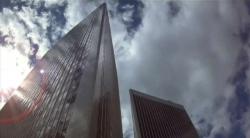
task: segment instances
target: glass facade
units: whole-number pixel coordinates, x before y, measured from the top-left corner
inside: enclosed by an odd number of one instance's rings
[[[121,118],[119,96],[116,68],[107,9],[105,4],[103,4],[82,21],[52,47],[37,64],[18,88],[13,95],[0,112],[0,138],[42,138],[47,137],[52,138],[56,137],[60,138],[65,137],[89,137],[118,138],[122,138]]]
[[[198,138],[198,135],[190,119],[183,106],[167,101],[154,97],[144,94],[134,90],[130,90],[131,101],[133,118],[135,127],[134,125],[135,138]]]

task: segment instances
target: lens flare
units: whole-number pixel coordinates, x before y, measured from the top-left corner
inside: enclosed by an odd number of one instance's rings
[[[17,51],[12,49],[13,48],[0,47],[0,94],[1,102],[0,100],[1,105],[5,103],[9,98],[17,87],[21,84],[22,80],[23,80],[30,70],[30,69],[27,64],[28,61],[26,56],[21,54]],[[1,111],[1,106],[0,109]]]
[[[40,71],[41,74],[44,74],[44,70],[42,68]]]

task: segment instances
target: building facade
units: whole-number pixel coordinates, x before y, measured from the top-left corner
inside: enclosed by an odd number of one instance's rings
[[[182,105],[177,104],[151,96],[142,93],[131,89],[130,94],[132,110],[133,119],[134,123],[134,130],[135,138],[197,138],[199,137],[187,113]]]
[[[92,138],[122,138],[122,133],[121,116],[117,75],[112,42],[108,14],[106,4],[103,4],[89,15],[53,46],[36,65],[28,75],[5,105],[0,112],[0,137],[3,138]]]

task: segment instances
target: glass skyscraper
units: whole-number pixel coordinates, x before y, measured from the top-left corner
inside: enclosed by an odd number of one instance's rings
[[[131,89],[130,92],[132,111],[133,118],[134,122],[134,130],[135,138],[199,138],[198,134],[193,125],[187,113],[182,105],[177,104],[151,96],[142,93]]]
[[[87,18],[82,21],[52,47],[36,65],[21,84],[0,112],[0,138],[62,138],[66,137],[71,138],[122,138],[122,132],[121,117],[119,95],[116,67],[111,36],[108,14],[106,4],[103,4],[90,14]]]

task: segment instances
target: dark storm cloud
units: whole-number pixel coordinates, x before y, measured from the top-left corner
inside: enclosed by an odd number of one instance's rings
[[[127,30],[129,34],[133,35],[135,33],[142,23],[143,14],[144,4],[142,1],[138,0],[119,0],[117,8],[117,12],[120,14],[126,14],[126,13],[131,12],[130,15],[126,15],[130,17],[126,17],[131,19],[126,19],[122,18],[123,23],[126,25]],[[123,16],[125,15],[121,15]]]
[[[27,3],[23,1],[17,1],[5,0],[1,0],[0,3],[0,12],[2,12],[3,8],[9,8],[13,10],[17,10],[20,11],[23,6],[27,6]]]
[[[3,34],[0,30],[0,46],[6,46],[7,42],[6,38],[8,38],[10,36],[6,34]]]
[[[181,9],[179,1],[174,1],[176,0],[167,2],[168,8],[168,15],[170,19],[176,17],[179,13]]]
[[[236,63],[236,67],[237,67],[236,71],[231,81],[232,85],[236,86],[235,87],[235,95],[233,99],[231,99],[231,100],[227,108],[228,108],[228,112],[230,113],[230,120],[233,125],[230,132],[229,137],[231,137],[240,136],[238,137],[244,136],[244,132],[242,127],[239,124],[239,120],[242,120],[244,115],[247,111],[250,105],[250,98],[249,100],[250,94],[250,90],[249,92],[247,77],[248,79],[247,72],[249,69],[249,58],[248,54],[246,50],[242,48],[240,52],[239,53]]]
[[[208,121],[204,119],[200,119],[197,124],[198,124],[198,128],[199,126],[198,130],[200,134],[199,135],[206,137],[208,137],[210,134],[213,127],[209,122],[210,121]]]
[[[238,122],[232,126],[231,131],[230,131],[228,136],[226,137],[231,138],[246,138],[246,136],[244,130],[242,128],[240,123]]]
[[[36,64],[37,60],[37,53],[39,49],[39,48],[38,44],[37,44],[32,41],[33,40],[29,38],[30,44],[30,50],[28,56],[29,60],[29,64],[31,68],[33,66]]]
[[[247,8],[248,12],[249,15],[250,13],[250,0],[245,0],[245,4]]]
[[[2,13],[3,8],[8,7],[12,6],[11,5],[11,1],[9,0],[1,0],[0,3],[0,10]]]
[[[240,37],[243,44],[246,44],[248,42],[250,31],[250,23],[245,25],[239,30],[239,37]]]

